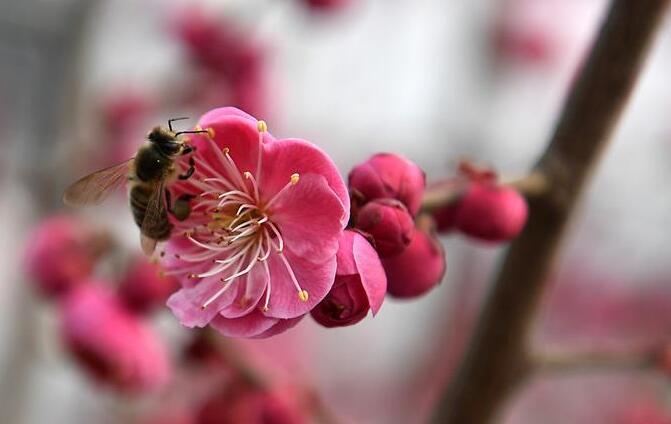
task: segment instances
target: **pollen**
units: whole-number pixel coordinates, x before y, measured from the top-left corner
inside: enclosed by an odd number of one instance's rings
[[[208,127],[206,130],[209,137],[209,138],[214,139],[215,135],[215,131],[212,127]]]
[[[266,122],[262,120],[259,120],[257,124],[258,131],[261,133],[267,132],[268,130]]]
[[[309,297],[308,292],[305,290],[301,290],[298,294],[299,299],[303,302],[307,302]]]
[[[296,185],[299,182],[300,176],[298,173],[291,174],[290,181],[292,185]]]

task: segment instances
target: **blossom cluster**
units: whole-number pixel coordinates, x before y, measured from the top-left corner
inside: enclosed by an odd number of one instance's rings
[[[170,365],[165,347],[143,316],[163,305],[169,293],[175,290],[175,280],[162,276],[158,266],[138,256],[128,265],[115,288],[108,279],[96,275],[96,265],[111,252],[112,242],[109,234],[74,216],[60,215],[48,218],[35,228],[27,243],[25,254],[25,268],[35,288],[48,300],[55,304],[64,346],[88,374],[104,385],[126,392],[143,392],[157,389],[167,382],[170,372]]]

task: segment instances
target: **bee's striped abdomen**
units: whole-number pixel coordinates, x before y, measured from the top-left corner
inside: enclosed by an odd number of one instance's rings
[[[149,201],[154,189],[151,185],[139,184],[133,186],[130,192],[130,206],[136,224],[142,231],[142,225],[144,221]],[[144,232],[144,235],[155,240],[165,240],[169,238],[172,228],[167,216],[167,215],[160,220],[160,224],[153,227],[148,232]]]

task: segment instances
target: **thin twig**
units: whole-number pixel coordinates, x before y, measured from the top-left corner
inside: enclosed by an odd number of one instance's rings
[[[549,146],[535,168],[548,177],[551,186],[543,195],[529,199],[530,219],[523,234],[512,244],[503,264],[500,274],[487,299],[473,339],[459,371],[437,406],[433,422],[444,424],[482,424],[491,422],[505,401],[532,370],[528,349],[529,328],[565,231],[566,224],[618,121],[637,79],[645,56],[670,0],[614,0],[593,47],[568,98]]]
[[[657,357],[656,352],[649,352],[627,351],[620,352],[606,351],[587,351],[585,352],[542,352],[534,353],[532,358],[536,373],[568,374],[581,373],[588,371],[613,371],[653,369],[657,363]]]

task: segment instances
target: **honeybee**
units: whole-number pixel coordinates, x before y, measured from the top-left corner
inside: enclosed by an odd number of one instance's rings
[[[64,203],[73,206],[81,206],[101,203],[115,189],[127,181],[130,185],[130,205],[134,220],[140,229],[141,247],[147,255],[152,254],[158,241],[169,239],[172,227],[167,215],[169,210],[178,220],[185,220],[190,212],[188,205],[191,196],[185,195],[176,200],[175,205],[171,205],[170,193],[166,188],[167,183],[175,177],[174,159],[178,156],[190,153],[195,149],[178,137],[183,134],[202,133],[207,131],[184,131],[174,132],[171,125],[174,121],[188,118],[173,118],[168,121],[168,128],[157,126],[147,135],[147,142],[139,148],[135,156],[119,164],[98,171],[81,178],[66,189],[63,196]],[[183,180],[188,179],[195,171],[195,160],[190,156],[188,170],[176,178]]]

